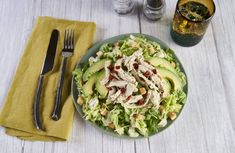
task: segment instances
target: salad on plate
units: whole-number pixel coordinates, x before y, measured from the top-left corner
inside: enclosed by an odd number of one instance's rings
[[[148,136],[158,132],[158,130],[167,126],[168,122],[175,120],[183,106],[186,99],[186,94],[183,89],[186,84],[186,76],[181,70],[180,65],[170,49],[162,49],[160,45],[157,42],[151,41],[142,36],[137,36],[131,35],[127,38],[116,42],[112,44],[103,44],[100,48],[95,57],[90,57],[88,62],[79,67],[76,68],[73,73],[77,88],[79,92],[79,96],[77,102],[82,108],[84,119],[89,121],[99,126],[112,131],[120,135],[127,135],[131,137]]]

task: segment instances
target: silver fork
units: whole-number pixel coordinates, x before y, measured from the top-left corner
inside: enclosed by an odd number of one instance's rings
[[[66,71],[67,58],[71,57],[73,55],[74,47],[74,30],[70,29],[66,29],[65,31],[64,42],[62,52],[63,61],[61,70],[60,71],[60,78],[58,84],[56,95],[56,99],[54,108],[52,114],[51,118],[56,121],[59,120],[61,111],[60,108],[61,110],[62,93],[64,79],[65,69]]]

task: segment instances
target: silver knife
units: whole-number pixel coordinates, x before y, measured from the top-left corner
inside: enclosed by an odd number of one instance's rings
[[[40,116],[40,109],[39,111],[40,105],[40,98],[42,90],[43,82],[44,75],[49,72],[53,69],[54,61],[56,53],[57,43],[58,43],[59,31],[57,30],[53,30],[51,34],[51,36],[49,44],[46,55],[45,57],[43,66],[41,72],[39,76],[38,84],[35,96],[33,110],[33,115],[35,127],[40,130],[43,130],[41,121]]]

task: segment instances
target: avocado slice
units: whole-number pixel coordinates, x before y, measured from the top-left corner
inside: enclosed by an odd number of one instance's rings
[[[99,73],[94,73],[82,87],[83,91],[85,96],[88,96],[93,94],[93,88],[95,84],[97,75]]]
[[[173,86],[174,91],[175,90],[178,89],[182,89],[183,85],[181,79],[178,77],[179,76],[169,70],[165,68],[159,67],[157,67],[158,73],[159,71],[160,76],[170,81],[170,82]]]
[[[168,82],[170,81],[165,78],[162,79],[163,84],[163,88],[164,92],[163,95],[165,96],[170,95],[170,94],[172,87],[170,82]]]
[[[162,58],[157,57],[153,57],[149,59],[146,61],[151,62],[149,63],[156,67],[162,67],[167,69],[176,74],[177,74],[177,72],[173,66],[170,62]]]
[[[98,73],[97,78],[96,84],[95,85],[96,89],[101,96],[100,98],[105,98],[108,92],[108,90],[105,86],[101,84],[101,80],[105,77],[105,72],[103,69],[102,71]]]
[[[87,81],[90,76],[96,72],[97,72],[104,68],[104,65],[107,60],[108,62],[108,59],[102,59],[92,65],[84,72],[83,77],[83,81]]]

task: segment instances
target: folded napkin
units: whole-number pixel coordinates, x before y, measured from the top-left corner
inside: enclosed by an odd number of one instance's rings
[[[74,108],[70,92],[72,72],[76,64],[85,53],[92,43],[96,27],[94,23],[90,22],[69,21],[67,20],[57,19],[49,17],[39,17],[37,20],[17,69],[13,82],[7,96],[3,107],[0,114],[0,125],[6,128],[6,133],[10,135],[18,137],[21,139],[29,140],[52,141],[60,141],[67,140],[71,132],[74,112]],[[37,130],[34,126],[33,117],[33,103],[39,76],[44,61],[52,30],[55,29],[59,30],[60,34],[57,49],[53,71],[45,75],[40,104],[41,106],[41,119],[46,131],[45,132]],[[61,118],[57,121],[53,121],[50,117],[54,106],[56,90],[59,78],[59,72],[62,61],[61,52],[64,35],[64,31],[67,27],[75,30],[75,46],[74,55],[68,59],[63,88],[63,107],[61,113]]]

